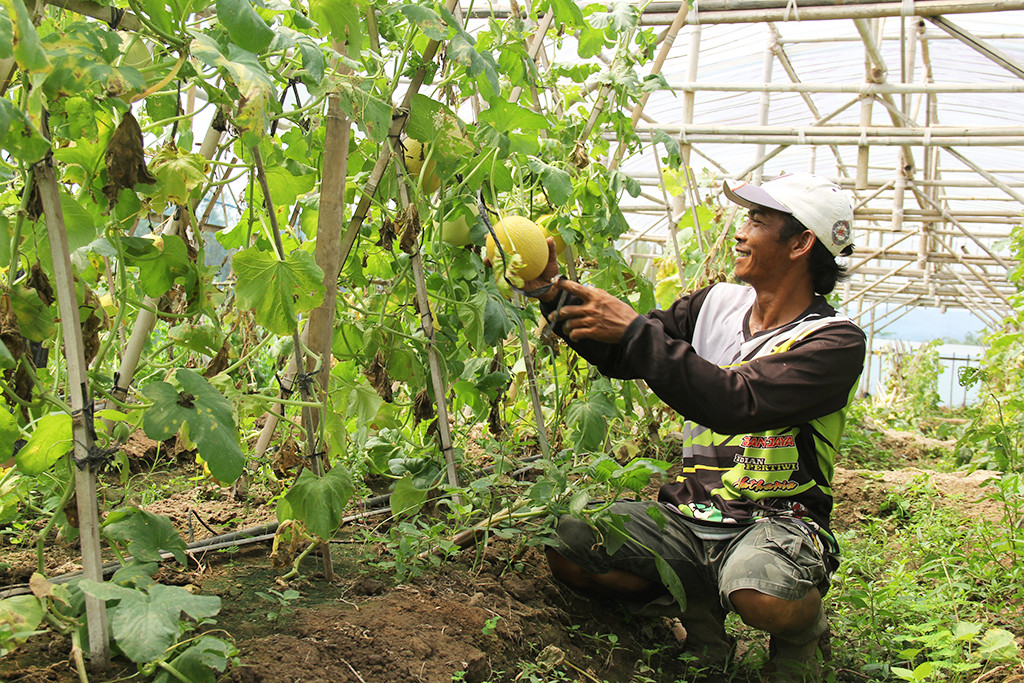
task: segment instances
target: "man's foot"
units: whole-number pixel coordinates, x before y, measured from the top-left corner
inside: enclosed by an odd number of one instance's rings
[[[819,623],[812,631],[810,641],[803,638],[787,638],[775,635],[771,636],[769,643],[769,657],[766,680],[772,683],[816,683],[821,680],[822,670],[822,663],[831,660],[831,651],[830,630],[822,614],[823,629],[817,637],[813,637],[813,631],[818,631]]]

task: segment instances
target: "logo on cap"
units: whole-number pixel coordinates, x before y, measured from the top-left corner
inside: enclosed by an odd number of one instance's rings
[[[834,223],[832,227],[832,239],[833,243],[838,245],[850,242],[851,230],[850,222],[845,220],[839,220]]]

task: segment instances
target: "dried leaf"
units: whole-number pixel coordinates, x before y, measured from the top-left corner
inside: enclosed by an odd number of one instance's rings
[[[108,172],[108,182],[103,191],[111,207],[116,203],[117,197],[121,189],[132,189],[137,183],[154,184],[158,179],[150,173],[146,165],[144,153],[144,146],[141,128],[132,113],[127,112],[108,143],[105,153],[105,160]]]
[[[272,470],[277,477],[282,480],[292,478],[295,471],[304,466],[305,462],[300,452],[298,444],[294,438],[290,436],[274,452],[271,461]]]
[[[436,413],[434,405],[425,389],[417,393],[414,400],[414,420],[417,425],[422,421],[430,419],[434,417]]]
[[[416,245],[418,237],[421,231],[421,227],[418,215],[418,211],[415,205],[409,205],[400,216],[396,226],[396,232],[400,233],[400,249],[407,254],[413,254],[416,249]]]
[[[382,353],[378,351],[369,367],[363,373],[380,397],[386,402],[393,402],[392,380],[388,374],[385,365],[385,360]]]
[[[208,365],[203,375],[207,379],[214,377],[228,367],[230,360],[230,345],[226,337],[223,343],[217,353]]]
[[[45,305],[50,306],[55,300],[54,292],[46,274],[42,269],[40,262],[36,261],[31,267],[27,283],[29,287],[34,288]]]
[[[109,318],[105,310],[91,289],[85,286],[84,306],[79,310],[91,309],[89,315],[82,317],[81,323],[85,360],[87,367],[95,359],[101,344],[99,334],[109,328]]]
[[[26,216],[30,221],[37,221],[43,214],[43,207],[37,177],[33,174],[33,181],[31,186],[28,190],[30,194],[25,208]]]
[[[393,248],[393,244],[394,240],[397,236],[394,223],[389,218],[385,218],[379,230],[379,238],[377,245],[382,247],[386,250],[391,251]]]
[[[575,144],[571,158],[572,164],[577,168],[582,170],[588,166],[590,162],[589,156],[584,142],[581,140]]]

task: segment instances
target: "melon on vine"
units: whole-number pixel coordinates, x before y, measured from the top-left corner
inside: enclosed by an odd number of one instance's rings
[[[412,138],[404,138],[403,143],[405,164],[409,173],[421,182],[424,192],[431,194],[439,188],[441,182],[436,172],[434,160],[426,161],[430,150],[428,145]]]
[[[513,215],[505,217],[493,225],[493,229],[504,255],[504,261],[495,244],[494,238],[489,232],[486,241],[486,253],[488,259],[495,269],[495,278],[500,284],[506,275],[518,287],[522,287],[524,282],[537,278],[544,270],[547,264],[549,252],[546,240],[547,236],[542,228],[528,218]]]

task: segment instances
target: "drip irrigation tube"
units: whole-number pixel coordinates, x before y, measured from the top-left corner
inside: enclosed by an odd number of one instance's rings
[[[186,545],[186,552],[191,555],[195,551],[207,552],[273,540],[279,525],[276,521],[195,541]],[[365,499],[356,505],[364,511],[343,518],[342,523],[348,523],[370,516],[386,513],[390,504],[391,494],[385,494]],[[28,583],[21,583],[0,588],[0,599],[32,593]],[[541,458],[539,454],[522,460],[526,465],[510,473],[511,477],[518,479],[533,468],[532,463]],[[48,578],[51,583],[59,584],[66,583],[82,575],[81,570]],[[102,574],[104,579],[109,578],[123,565],[119,562],[107,562],[102,565]],[[475,472],[474,477],[493,472],[496,466],[490,465]],[[161,562],[174,558],[172,553],[164,552],[161,556]],[[126,556],[125,560],[132,560],[131,556]]]

